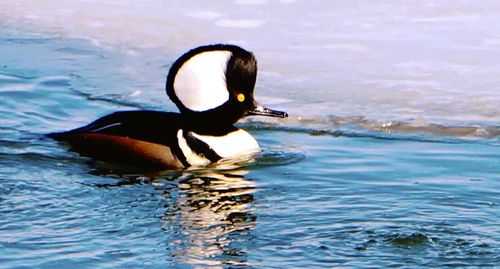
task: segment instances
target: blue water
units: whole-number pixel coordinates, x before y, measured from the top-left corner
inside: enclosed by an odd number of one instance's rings
[[[43,137],[44,133],[77,127],[111,111],[130,109],[175,109],[167,101],[162,88],[164,75],[175,55],[153,58],[135,58],[116,51],[95,47],[83,40],[64,38],[27,37],[20,35],[5,34],[0,36],[0,231],[0,268],[259,268],[406,267],[411,268],[474,267],[496,267],[500,258],[500,147],[497,135],[470,138],[453,135],[440,135],[422,128],[423,132],[386,132],[349,124],[317,127],[319,121],[309,123],[249,121],[242,123],[259,141],[264,150],[255,160],[232,166],[219,166],[196,170],[144,173],[106,165],[80,156],[62,145]],[[150,91],[135,99],[136,88]],[[142,54],[153,55],[154,51],[143,50]],[[133,66],[155,66],[150,69]]]

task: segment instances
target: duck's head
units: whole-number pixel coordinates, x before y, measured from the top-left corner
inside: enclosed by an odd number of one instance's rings
[[[195,124],[212,125],[231,125],[243,117],[253,115],[277,117],[286,118],[287,113],[266,108],[256,102],[253,95],[257,72],[257,62],[252,53],[234,45],[216,44],[196,48],[189,51],[176,60],[171,67],[167,78],[166,89],[168,95],[178,108],[183,116]]]

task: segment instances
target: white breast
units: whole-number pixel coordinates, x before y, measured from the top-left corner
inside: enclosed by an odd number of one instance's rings
[[[193,136],[209,145],[218,155],[224,158],[234,157],[240,155],[255,153],[260,151],[260,148],[256,140],[247,132],[239,128],[238,130],[223,136],[216,136],[200,135],[193,132]]]

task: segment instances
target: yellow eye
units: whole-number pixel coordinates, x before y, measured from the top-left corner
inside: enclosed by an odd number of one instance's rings
[[[237,95],[237,100],[240,102],[244,102],[245,100],[245,95],[241,93]]]

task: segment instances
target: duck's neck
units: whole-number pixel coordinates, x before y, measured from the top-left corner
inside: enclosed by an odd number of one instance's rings
[[[216,120],[201,119],[191,118],[184,117],[182,121],[182,129],[187,131],[191,131],[201,135],[219,136],[223,136],[230,133],[238,130],[239,129],[232,124],[234,123],[226,123]]]

